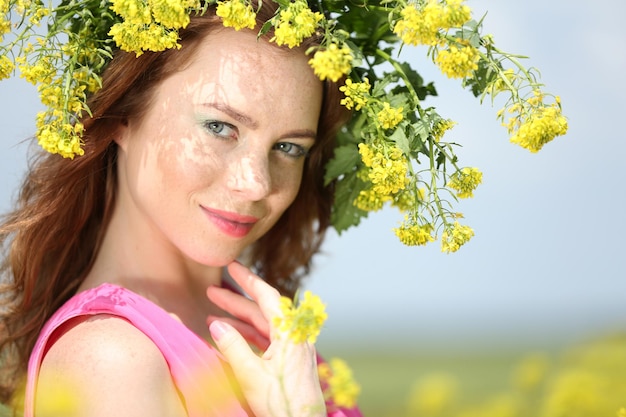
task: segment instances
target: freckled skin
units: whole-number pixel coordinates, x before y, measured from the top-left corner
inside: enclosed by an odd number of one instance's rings
[[[120,205],[124,205],[124,212],[139,213],[142,221],[152,223],[156,230],[156,238],[169,240],[186,256],[200,263],[222,266],[239,255],[244,248],[264,234],[276,221],[296,196],[300,184],[304,159],[291,159],[272,150],[273,146],[292,131],[306,129],[315,132],[321,104],[321,85],[310,69],[303,52],[286,52],[257,39],[254,34],[234,36],[231,31],[221,31],[207,39],[189,67],[166,80],[156,93],[154,106],[140,125],[130,124],[121,141],[120,164]],[[236,241],[222,235],[207,222],[199,206],[207,207],[259,217],[259,221],[249,235]],[[208,119],[228,122],[237,128],[237,137],[230,141],[210,136],[201,122]],[[204,103],[222,103],[244,114],[254,122],[252,126],[247,126],[218,110],[205,106]],[[292,140],[310,147],[313,140]]]

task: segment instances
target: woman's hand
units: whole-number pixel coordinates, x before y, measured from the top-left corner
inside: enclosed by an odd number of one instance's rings
[[[230,315],[230,317],[224,316],[211,315],[207,317],[207,326],[216,320],[227,323],[236,329],[249,343],[253,345],[261,351],[265,351],[269,346],[269,324],[256,302],[228,288],[214,286],[207,288],[207,295],[210,301],[222,310]]]
[[[232,298],[215,289],[209,290],[209,296],[220,303],[219,307],[243,321],[211,318],[209,327],[212,336],[218,348],[230,364],[250,407],[257,417],[313,417],[326,416],[325,404],[319,381],[315,350],[313,344],[307,342],[295,343],[283,332],[278,331],[272,323],[274,317],[282,316],[279,293],[245,267],[237,263],[231,263],[228,268],[232,277],[252,299],[243,301],[235,293]],[[245,338],[251,335],[259,341],[269,338],[269,343],[261,356],[257,355],[250,347]]]

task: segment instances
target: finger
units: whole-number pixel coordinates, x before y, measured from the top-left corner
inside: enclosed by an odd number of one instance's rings
[[[261,334],[256,328],[235,318],[222,317],[216,316],[207,316],[207,324],[210,326],[215,321],[222,321],[234,327],[244,338],[247,342],[253,345],[261,351],[265,351],[268,347],[270,343],[269,336]]]
[[[256,302],[249,299],[228,289],[217,287],[208,287],[207,292],[208,298],[219,308],[242,321],[250,324],[256,328],[264,337],[269,337],[269,325],[267,320],[264,316]]]
[[[231,276],[235,281],[258,305],[264,317],[269,321],[274,317],[278,317],[282,316],[279,306],[280,294],[277,290],[265,282],[259,277],[251,272],[249,269],[237,262],[233,262],[228,265],[228,270]]]
[[[237,330],[225,322],[216,320],[210,324],[209,329],[212,337],[219,350],[230,364],[233,370],[251,368],[257,365],[258,358],[250,348],[243,336],[238,333]]]

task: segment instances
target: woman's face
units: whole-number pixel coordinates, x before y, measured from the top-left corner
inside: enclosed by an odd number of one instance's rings
[[[256,33],[226,29],[213,32],[199,46],[191,63],[159,85],[142,122],[132,119],[122,129],[118,142],[120,175],[118,205],[144,235],[142,239],[159,239],[192,260],[206,265],[221,266],[237,257],[241,251],[268,231],[294,199],[300,186],[306,152],[314,145],[322,98],[322,84],[314,75],[303,52],[299,50],[285,51],[256,38]]]

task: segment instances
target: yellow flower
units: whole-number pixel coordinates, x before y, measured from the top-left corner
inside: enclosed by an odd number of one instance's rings
[[[39,145],[45,150],[53,154],[59,154],[65,158],[72,158],[77,155],[83,155],[84,151],[81,146],[82,142],[80,138],[83,131],[83,126],[79,122],[73,125],[64,121],[49,113],[41,112],[37,115],[37,137]]]
[[[154,21],[170,29],[177,29],[184,28],[188,25],[190,20],[189,13],[189,9],[193,7],[199,7],[199,1],[163,0],[150,0],[150,5]]]
[[[435,2],[430,2],[420,11],[415,4],[411,3],[406,5],[401,11],[401,19],[397,21],[393,28],[393,32],[400,37],[403,43],[411,45],[427,45],[434,46],[440,43],[440,39],[439,30],[442,24],[443,12],[442,8]]]
[[[11,23],[7,15],[9,11],[9,0],[0,0],[0,43],[3,39],[3,35],[10,32],[11,28]]]
[[[48,84],[52,82],[52,79],[56,72],[48,57],[45,57],[38,60],[36,64],[32,65],[24,62],[18,62],[18,68],[20,72],[20,76],[30,83],[34,85],[39,83],[44,84]]]
[[[436,142],[439,142],[446,132],[454,127],[456,124],[455,122],[449,119],[442,119],[437,122],[434,125],[431,132]]]
[[[373,185],[372,189],[377,193],[383,195],[393,195],[404,189],[410,180],[407,176],[407,162],[405,158],[397,160],[389,159],[385,160],[384,165],[375,165],[370,170],[368,176]]]
[[[360,386],[355,380],[352,372],[346,362],[338,358],[333,358],[327,363],[319,363],[318,370],[320,380],[324,389],[325,399],[333,402],[335,406],[340,407],[351,408],[356,405],[356,400],[361,390]]]
[[[473,197],[473,192],[482,181],[482,172],[476,168],[466,167],[455,172],[450,178],[447,184],[448,187],[457,191],[457,197],[462,198],[469,198]]]
[[[444,26],[447,28],[461,27],[471,19],[471,12],[470,8],[466,5],[462,4],[464,0],[447,0],[446,4],[443,8],[443,18]]]
[[[15,2],[14,9],[16,10],[19,15],[23,15],[31,6],[32,4],[32,0],[18,0],[16,1]]]
[[[243,0],[231,0],[227,1],[218,2],[216,13],[222,19],[224,27],[232,27],[236,30],[240,30],[245,28],[254,29],[256,25],[256,14],[250,4],[247,3]]]
[[[8,20],[4,19],[1,13],[0,14],[0,42],[4,41],[3,40],[3,35],[10,32],[11,28],[11,24]]]
[[[375,154],[373,148],[369,145],[365,143],[359,143],[358,146],[358,150],[362,160],[365,165],[365,166],[370,167],[372,166],[374,162]]]
[[[419,203],[423,201],[425,196],[425,192],[424,188],[417,189],[415,184],[409,182],[405,188],[393,196],[393,200],[392,205],[400,210],[400,211],[405,212],[414,209]]]
[[[458,251],[461,246],[466,243],[474,236],[474,232],[471,227],[462,225],[455,221],[452,227],[447,229],[442,233],[441,242],[441,248],[442,252],[450,253]]]
[[[442,72],[450,78],[462,78],[471,77],[473,73],[478,67],[479,55],[477,49],[469,45],[459,48],[456,46],[452,45],[446,50],[440,51],[435,58],[435,63],[438,65]]]
[[[329,79],[336,83],[343,75],[347,75],[351,70],[351,63],[353,58],[349,47],[345,45],[340,48],[337,44],[333,43],[326,50],[318,50],[309,62],[315,73],[321,80]]]
[[[392,108],[389,103],[385,102],[381,111],[377,113],[377,119],[380,125],[384,129],[390,129],[394,127],[403,120],[403,116],[402,112],[403,108],[402,107],[398,108]]]
[[[149,24],[152,22],[152,18],[149,6],[146,2],[139,0],[112,0],[111,10],[123,18],[127,25],[138,25]]]
[[[322,21],[323,15],[318,12],[312,12],[309,8],[307,2],[303,0],[297,0],[288,4],[287,8],[281,11],[275,25],[275,36],[271,39],[279,45],[286,45],[290,48],[299,46],[302,41],[312,35],[316,30],[318,22]]]
[[[170,30],[161,25],[154,23],[148,25],[136,24],[125,21],[123,22],[114,24],[110,29],[109,34],[121,49],[128,52],[134,52],[138,57],[145,51],[151,51],[156,52],[174,48],[180,48],[178,41],[178,32]]]
[[[422,225],[412,224],[409,222],[405,222],[398,228],[394,228],[393,230],[396,235],[403,244],[409,246],[422,246],[435,240],[432,234],[433,227],[429,224]]]
[[[341,100],[340,104],[345,106],[345,108],[359,110],[368,103],[369,91],[371,87],[367,78],[364,78],[364,81],[359,83],[354,83],[351,79],[347,79],[344,86],[339,87],[340,91],[344,93],[345,97]]]
[[[0,56],[0,80],[7,79],[10,77],[15,68],[14,64],[8,57],[3,55],[4,56]]]
[[[392,200],[391,196],[386,195],[382,195],[376,192],[372,188],[360,191],[359,195],[357,197],[353,203],[356,207],[363,211],[374,212],[382,209],[385,203]]]
[[[386,196],[392,196],[407,186],[410,180],[407,176],[407,167],[408,161],[400,149],[383,142],[375,144],[369,145],[362,143],[358,146],[362,160],[366,167],[370,168],[368,172],[368,178],[372,184],[372,192],[379,197]]]
[[[280,300],[280,308],[283,316],[274,318],[274,324],[280,331],[287,332],[288,336],[296,343],[301,343],[307,341],[311,344],[315,342],[327,317],[325,307],[320,298],[314,295],[310,291],[306,291],[301,301],[295,307],[291,299],[283,296]]]
[[[471,11],[469,7],[462,4],[464,0],[450,0],[443,4],[435,0],[429,0],[421,9],[416,3],[409,3],[400,12],[401,17],[396,23],[392,31],[400,37],[404,44],[436,46],[442,44],[443,38],[440,31],[456,27],[462,27],[465,23],[471,19]]]
[[[30,15],[29,19],[31,24],[35,26],[39,26],[43,17],[47,16],[51,14],[51,10],[47,8],[40,5],[37,5],[35,11]]]
[[[525,117],[521,114],[511,119],[508,126],[509,133],[513,134],[510,141],[523,147],[534,153],[538,152],[544,145],[552,140],[557,136],[563,135],[567,132],[568,126],[567,119],[562,115],[560,106],[556,103],[552,105],[536,108],[531,110]]]

